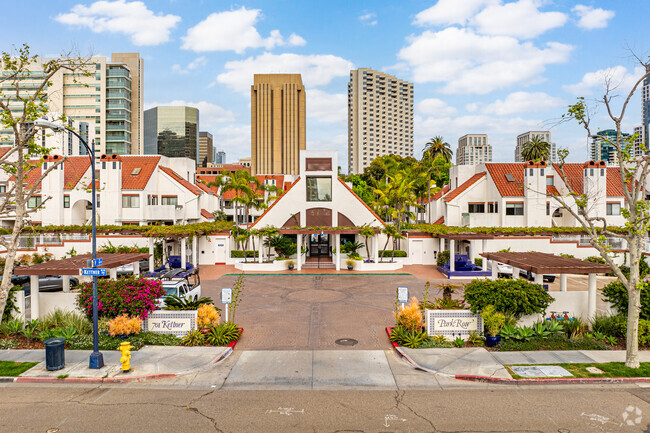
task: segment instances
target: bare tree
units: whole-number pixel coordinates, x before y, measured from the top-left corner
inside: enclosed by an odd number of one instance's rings
[[[606,217],[593,215],[586,192],[572,192],[564,196],[554,196],[561,206],[575,218],[586,232],[592,245],[611,268],[614,274],[628,290],[628,309],[626,343],[626,367],[639,368],[638,347],[638,328],[641,305],[640,298],[641,289],[644,283],[641,281],[639,264],[642,257],[644,240],[650,229],[650,206],[645,196],[650,166],[650,157],[647,153],[647,143],[643,143],[641,155],[635,157],[634,146],[635,136],[628,137],[622,134],[621,125],[628,105],[633,95],[646,78],[650,77],[650,62],[644,62],[638,59],[647,72],[636,81],[632,89],[624,99],[619,113],[615,113],[612,104],[616,87],[611,77],[605,77],[605,92],[600,102],[606,109],[608,116],[615,125],[616,139],[599,136],[615,148],[625,204],[621,212],[626,221],[623,227],[615,229],[608,227]],[[584,127],[589,138],[593,137],[590,125],[592,117],[583,97],[579,98],[577,102],[569,107],[568,112],[563,117],[577,122]],[[630,268],[629,277],[623,273],[614,261],[615,254],[608,244],[608,238],[622,239],[627,242],[629,254]],[[560,159],[560,175],[567,186],[571,184],[564,171],[564,163],[569,151],[557,151]]]
[[[43,156],[49,154],[50,150],[35,140],[38,130],[34,126],[34,121],[48,114],[48,87],[52,86],[51,80],[55,74],[65,71],[75,76],[88,76],[87,68],[88,58],[72,57],[70,52],[60,58],[47,61],[40,61],[38,56],[30,53],[29,46],[23,45],[14,53],[3,52],[0,65],[0,123],[4,129],[10,129],[13,134],[13,143],[7,143],[12,147],[0,157],[0,172],[12,177],[11,182],[4,193],[0,194],[0,216],[14,218],[12,230],[8,238],[0,237],[0,245],[6,249],[5,264],[0,290],[0,321],[2,317],[11,285],[11,280],[20,234],[28,220],[29,215],[37,211],[48,201],[49,197],[45,197],[33,207],[28,207],[29,200],[34,197],[44,178],[66,159],[60,159],[35,175],[43,165]],[[65,117],[60,115],[59,119],[65,121]]]

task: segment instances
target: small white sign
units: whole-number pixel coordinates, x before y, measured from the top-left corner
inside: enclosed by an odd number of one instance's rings
[[[401,303],[408,303],[408,288],[406,287],[398,287],[398,302]]]
[[[222,288],[221,295],[221,303],[224,304],[230,304],[232,299],[232,288]]]
[[[143,331],[165,334],[171,334],[180,337],[185,336],[189,331],[197,329],[196,319],[197,317],[197,310],[181,310],[177,311],[169,310],[158,310],[150,313],[143,323]]]
[[[483,326],[482,318],[479,314],[475,314],[468,310],[431,310],[427,309],[425,312],[427,331],[428,335],[442,335],[451,340],[460,337],[466,340],[469,336],[470,332],[483,332]]]

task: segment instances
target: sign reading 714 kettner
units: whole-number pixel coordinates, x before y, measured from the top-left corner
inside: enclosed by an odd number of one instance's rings
[[[470,332],[483,332],[483,326],[482,318],[479,314],[475,314],[468,310],[430,310],[426,309],[426,315],[427,331],[428,335],[441,335],[446,337],[451,340],[460,337],[464,339],[468,338]]]

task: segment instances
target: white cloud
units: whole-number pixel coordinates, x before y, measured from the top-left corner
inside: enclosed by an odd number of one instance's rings
[[[376,19],[376,14],[372,12],[370,13],[364,14],[358,17],[359,21],[363,24],[369,26],[373,26],[378,24],[378,22]]]
[[[578,21],[577,25],[582,28],[589,30],[602,28],[606,28],[609,20],[615,16],[615,12],[610,10],[605,10],[601,8],[594,8],[590,6],[582,5],[576,5],[572,10],[578,17]]]
[[[183,39],[182,48],[197,52],[220,51],[232,51],[241,54],[248,48],[262,48],[269,49],[287,44],[295,46],[305,45],[306,41],[300,36],[292,34],[286,42],[279,30],[272,30],[267,38],[263,38],[257,30],[255,26],[262,15],[260,9],[247,9],[243,7],[239,9],[211,14],[205,19],[189,29]]]
[[[289,36],[288,41],[288,45],[293,46],[302,46],[306,45],[306,40],[300,36],[294,33],[293,33]]]
[[[547,65],[566,62],[572,49],[569,45],[549,41],[542,49],[529,42],[520,42],[515,37],[479,35],[470,30],[452,27],[436,32],[428,30],[419,35],[410,37],[408,45],[399,51],[398,57],[409,64],[413,72],[413,78],[416,83],[435,82],[445,83],[442,90],[447,93],[484,94],[516,84],[532,84],[542,81],[541,74]]]
[[[340,57],[332,55],[302,55],[287,53],[277,55],[269,53],[264,53],[258,56],[236,61],[230,61],[225,64],[225,72],[217,76],[217,82],[226,85],[234,91],[245,94],[249,94],[254,74],[275,73],[298,73],[302,75],[303,83],[309,88],[329,84],[335,77],[348,76],[350,71],[354,67],[352,63]]]
[[[230,124],[217,130],[214,134],[214,145],[216,149],[223,149],[226,153],[227,161],[230,163],[234,163],[238,161],[238,159],[251,156],[251,137],[250,124]]]
[[[606,90],[606,83],[610,82],[610,89],[617,89],[628,93],[632,88],[637,80],[646,73],[643,67],[636,67],[632,72],[628,71],[626,67],[618,65],[613,67],[599,70],[594,72],[590,72],[585,74],[579,83],[563,86],[564,90],[575,95],[590,95],[596,87],[600,92]]]
[[[458,111],[455,107],[450,106],[445,102],[440,99],[436,98],[429,98],[421,101],[417,104],[416,109],[420,113],[426,115],[430,115],[443,117],[452,116],[456,115]]]
[[[180,100],[174,100],[169,102],[151,102],[145,103],[145,110],[155,107],[166,106],[185,106],[197,108],[199,111],[199,124],[200,130],[210,132],[217,128],[218,124],[235,121],[235,114],[232,112],[210,102],[205,101],[191,102]]]
[[[465,110],[471,113],[478,111],[483,104],[479,102],[472,102],[474,103],[469,103],[465,105]]]
[[[540,12],[535,1],[531,0],[520,0],[512,3],[490,5],[484,9],[471,19],[471,25],[476,28],[478,33],[489,35],[500,35],[513,36],[519,38],[534,38],[547,31],[554,28],[563,26],[567,20],[567,16],[563,13],[559,12]]]
[[[141,1],[114,0],[116,1],[97,1],[88,6],[79,4],[72,7],[70,12],[57,15],[54,20],[67,25],[82,27],[87,27],[96,34],[105,32],[123,34],[130,37],[133,44],[138,46],[153,45],[158,45],[169,41],[171,30],[181,21],[181,17],[171,14],[163,15],[162,13],[156,14],[152,11]]]
[[[500,4],[499,0],[439,0],[435,5],[418,13],[415,18],[414,24],[422,26],[437,25],[451,25],[456,24],[465,25],[469,19],[475,15],[480,10],[487,5],[494,4]]]
[[[184,68],[178,64],[172,65],[172,71],[181,74],[186,74],[194,70],[207,64],[207,58],[204,56],[200,56],[191,62]]]
[[[306,89],[306,113],[307,117],[316,119],[323,122],[346,122],[347,118],[347,94],[331,94],[318,89]]]
[[[542,92],[535,92],[533,93],[520,91],[508,94],[505,99],[496,101],[483,107],[482,112],[488,114],[492,114],[501,116],[519,113],[540,112],[567,104],[562,98],[554,97]]]

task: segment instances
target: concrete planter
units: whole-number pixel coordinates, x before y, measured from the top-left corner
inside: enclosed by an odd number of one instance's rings
[[[285,261],[275,261],[270,263],[246,262],[248,263],[241,262],[235,263],[235,268],[239,270],[246,271],[256,272],[257,271],[280,271],[288,269]]]

